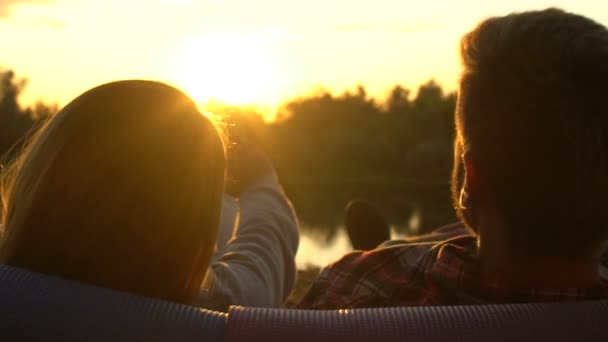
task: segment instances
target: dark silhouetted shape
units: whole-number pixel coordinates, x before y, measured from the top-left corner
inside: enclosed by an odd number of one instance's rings
[[[347,204],[345,211],[345,225],[349,238],[354,249],[361,250],[368,250],[376,248],[381,243],[390,239],[390,228],[384,217],[378,211],[370,202],[363,200],[353,200]]]

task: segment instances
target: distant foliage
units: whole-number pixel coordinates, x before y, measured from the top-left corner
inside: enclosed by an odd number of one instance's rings
[[[280,109],[274,122],[266,124],[250,110],[241,113],[237,108],[231,108],[230,126],[264,145],[274,161],[280,176],[302,219],[315,226],[331,227],[341,223],[341,209],[352,197],[363,197],[374,201],[393,222],[404,226],[415,208],[421,214],[420,230],[424,231],[454,220],[454,216],[449,197],[449,175],[451,170],[454,132],[453,116],[456,100],[456,93],[446,93],[435,81],[431,80],[419,87],[414,97],[410,90],[398,85],[391,90],[387,99],[381,102],[369,97],[363,86],[358,86],[354,92],[348,91],[338,96],[322,91],[286,102]]]
[[[19,103],[19,96],[25,88],[27,83],[26,79],[18,78],[12,70],[0,70],[0,155],[3,161],[10,159],[17,153],[31,131],[33,131],[40,122],[57,111],[57,105],[47,105],[41,102],[37,102],[33,107],[29,107],[23,108]]]
[[[275,156],[281,167],[286,169],[288,175],[307,178],[312,175],[334,181],[335,179],[376,182],[409,182],[446,180],[446,164],[442,160],[448,158],[451,162],[451,155],[445,156],[445,150],[451,151],[453,136],[453,115],[456,97],[454,93],[445,94],[440,86],[431,80],[419,88],[415,98],[410,98],[410,91],[400,86],[395,86],[384,103],[379,103],[368,97],[364,88],[360,85],[354,93],[346,92],[338,97],[325,93],[293,100],[283,106],[277,122],[272,124],[272,133],[281,144]],[[420,150],[426,151],[425,155],[421,155]],[[422,166],[425,172],[418,172]]]

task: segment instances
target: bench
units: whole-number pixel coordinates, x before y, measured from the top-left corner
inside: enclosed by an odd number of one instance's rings
[[[491,305],[447,306],[337,310],[326,311],[231,307],[228,313],[221,313],[170,302],[148,298],[83,284],[0,264],[0,337],[2,341],[147,341],[182,341],[186,342],[203,341],[262,341],[313,342],[332,341],[520,341],[524,340],[543,341],[608,341],[608,301]]]

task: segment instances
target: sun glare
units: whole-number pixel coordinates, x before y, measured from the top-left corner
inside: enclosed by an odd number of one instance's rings
[[[175,72],[176,81],[179,85],[199,102],[203,103],[213,100],[235,105],[253,105],[268,104],[277,95],[273,93],[277,83],[277,61],[264,44],[243,36],[218,36],[205,36],[185,42],[177,49],[172,68]]]

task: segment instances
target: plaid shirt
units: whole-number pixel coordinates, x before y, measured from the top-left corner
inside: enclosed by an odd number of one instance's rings
[[[417,238],[418,243],[401,244],[368,251],[356,251],[346,255],[340,260],[325,268],[297,307],[304,309],[330,309],[405,306],[446,305],[501,303],[563,301],[608,298],[608,275],[604,266],[600,267],[601,284],[593,288],[555,291],[512,287],[484,274],[475,256],[476,240],[463,229],[443,229],[442,233],[427,235],[424,239]],[[438,237],[455,236],[444,241],[437,242]]]

